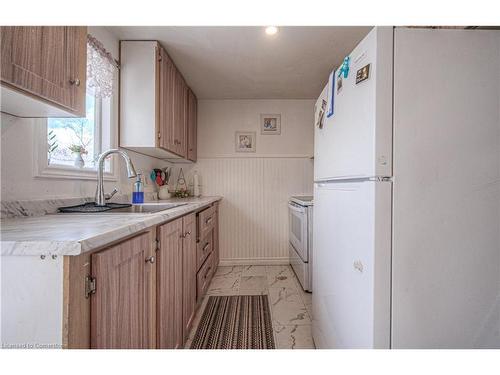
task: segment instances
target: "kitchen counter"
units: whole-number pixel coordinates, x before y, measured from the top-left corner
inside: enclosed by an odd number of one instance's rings
[[[1,256],[32,256],[43,255],[47,256],[76,255],[103,247],[116,241],[142,231],[148,228],[176,218],[200,209],[222,199],[220,196],[207,197],[180,199],[171,199],[163,201],[155,201],[150,203],[188,203],[185,205],[154,213],[124,213],[72,214],[49,214],[44,216],[1,219]]]

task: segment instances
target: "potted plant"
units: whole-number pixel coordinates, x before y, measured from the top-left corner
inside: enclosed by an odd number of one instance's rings
[[[69,150],[73,153],[75,154],[74,165],[75,167],[82,168],[85,164],[84,160],[82,156],[83,155],[88,153],[84,146],[80,145],[73,144],[69,146]]]

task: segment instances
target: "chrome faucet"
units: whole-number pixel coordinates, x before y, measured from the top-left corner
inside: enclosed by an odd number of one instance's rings
[[[104,194],[103,177],[104,162],[106,157],[110,155],[115,153],[121,155],[125,159],[127,170],[127,174],[130,179],[137,176],[135,169],[131,160],[127,153],[121,150],[117,149],[111,149],[106,151],[99,155],[97,163],[98,163],[97,180],[97,188],[96,192],[95,201],[96,206],[105,206],[106,195]],[[115,189],[112,195],[116,192]]]

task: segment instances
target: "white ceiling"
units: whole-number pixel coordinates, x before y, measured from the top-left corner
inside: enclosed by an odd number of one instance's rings
[[[369,31],[372,27],[280,27],[279,33],[272,37],[265,35],[263,27],[172,27],[109,27],[108,29],[120,39],[158,40],[165,48],[185,78],[188,84],[200,99],[313,99],[317,98],[328,79],[328,75]]]

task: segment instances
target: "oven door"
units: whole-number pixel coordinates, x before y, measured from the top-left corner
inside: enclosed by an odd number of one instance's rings
[[[289,201],[289,240],[302,260],[304,262],[308,262],[308,234],[307,230],[308,226],[307,219],[307,209],[304,207]]]

